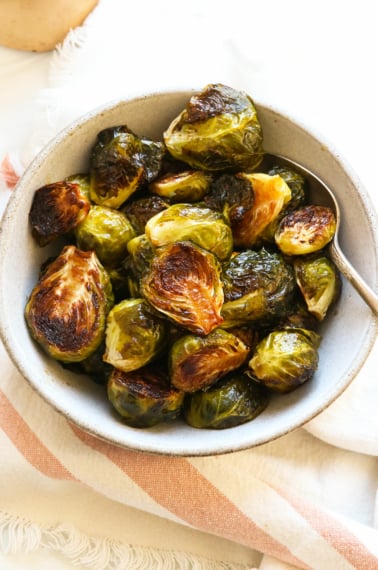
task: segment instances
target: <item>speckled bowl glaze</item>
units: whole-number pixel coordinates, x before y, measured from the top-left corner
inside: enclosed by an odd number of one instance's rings
[[[313,379],[292,393],[274,398],[267,409],[254,421],[235,428],[219,431],[193,429],[180,421],[147,429],[135,429],[124,425],[111,409],[102,389],[89,379],[69,372],[44,354],[31,339],[24,320],[24,306],[37,277],[39,265],[53,250],[39,248],[32,239],[28,222],[28,215],[34,191],[41,186],[86,169],[90,150],[99,130],[125,122],[134,132],[159,139],[172,119],[182,110],[192,91],[153,94],[134,99],[115,102],[89,113],[64,130],[42,150],[22,177],[11,198],[2,221],[0,251],[0,270],[1,288],[0,307],[2,339],[13,361],[20,372],[45,400],[79,427],[107,441],[127,448],[161,454],[195,456],[225,453],[248,448],[268,442],[298,428],[317,415],[334,401],[355,377],[371,350],[377,334],[377,322],[370,310],[348,283],[344,282],[341,300],[333,310],[322,329],[319,367]],[[319,135],[283,112],[256,101],[265,139],[265,150],[284,155],[312,170],[332,188],[340,202],[342,217],[340,241],[345,254],[374,290],[378,284],[378,269],[377,219],[368,195],[353,172],[332,146]]]

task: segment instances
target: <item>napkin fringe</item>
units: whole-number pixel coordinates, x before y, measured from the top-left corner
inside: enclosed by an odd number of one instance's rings
[[[148,569],[161,570],[173,569],[178,570],[249,570],[250,566],[207,559],[187,552],[179,551],[169,551],[137,546],[110,539],[86,535],[70,525],[64,524],[48,527],[40,525],[35,522],[0,511],[0,551],[5,555],[12,555],[27,554],[40,550],[48,551],[52,554],[58,554],[75,566],[80,565],[91,570],[144,570]]]

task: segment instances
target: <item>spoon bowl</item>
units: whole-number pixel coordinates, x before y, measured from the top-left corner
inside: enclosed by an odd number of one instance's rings
[[[310,202],[318,205],[327,206],[333,210],[336,220],[336,230],[333,238],[328,247],[329,254],[336,266],[342,274],[351,284],[371,309],[374,315],[378,316],[378,297],[355,269],[345,256],[339,244],[339,231],[341,220],[341,214],[337,199],[328,185],[312,172],[298,163],[292,160],[280,155],[265,153],[265,160],[267,164],[283,166],[291,168],[304,176],[308,184],[308,194]]]

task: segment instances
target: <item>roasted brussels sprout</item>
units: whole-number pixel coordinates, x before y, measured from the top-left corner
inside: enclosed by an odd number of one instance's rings
[[[316,253],[309,256],[295,258],[294,267],[297,284],[300,289],[309,311],[319,320],[324,319],[330,306],[338,299],[341,288],[341,282],[339,274],[333,262],[325,255]]]
[[[286,167],[275,165],[267,172],[271,176],[279,175],[286,183],[289,187],[291,192],[291,197],[285,208],[286,214],[287,212],[298,208],[304,206],[306,199],[306,179],[299,173]]]
[[[280,253],[267,251],[264,247],[259,250],[245,250],[232,257],[224,268],[223,275],[225,301],[221,313],[225,321],[223,325],[229,327],[247,323],[251,321],[264,321],[268,322],[284,316],[289,312],[296,290],[296,283],[293,268],[284,259]]]
[[[136,235],[142,235],[145,231],[145,226],[148,220],[158,213],[167,208],[170,205],[157,195],[152,195],[150,196],[145,196],[141,198],[129,199],[122,208],[123,213],[124,212],[134,228]]]
[[[75,232],[76,243],[79,248],[86,251],[93,250],[101,261],[105,266],[115,267],[128,255],[127,244],[135,235],[134,229],[125,214],[117,210],[110,208],[101,206],[93,205],[90,209],[85,219],[76,227]]]
[[[103,361],[103,355],[105,351],[105,337],[104,340],[100,345],[98,349],[87,358],[79,363],[82,372],[90,376],[97,384],[101,384],[105,385],[113,370],[113,366]]]
[[[279,392],[290,392],[313,377],[318,365],[318,349],[320,342],[320,336],[315,332],[304,329],[288,328],[283,330],[275,330],[262,339],[258,344],[254,354],[249,363],[249,374],[270,389]]]
[[[149,187],[150,191],[164,198],[168,199],[170,203],[187,203],[200,202],[208,190],[212,179],[210,174],[200,170],[192,170],[172,174],[172,173],[167,174],[151,183]]]
[[[74,246],[66,246],[61,253],[46,269],[32,291],[25,309],[25,318],[32,335],[35,339],[53,358],[65,362],[77,362],[86,359],[98,348],[104,337],[107,314],[113,302],[113,295],[109,277],[94,252],[85,252],[78,249]]]
[[[206,389],[229,372],[238,368],[247,360],[249,353],[249,347],[238,337],[222,329],[216,329],[205,337],[193,335],[186,335],[175,342],[169,353],[169,366],[171,382],[175,387],[189,393]]]
[[[225,216],[230,222],[231,227],[235,226],[238,222],[242,220],[245,213],[252,208],[254,200],[254,193],[251,180],[246,176],[241,173],[237,174],[223,174],[216,178],[211,185],[207,194],[204,198],[205,205],[214,210],[223,212]]]
[[[74,182],[62,181],[58,181],[44,186],[35,191],[29,215],[29,222],[32,228],[32,234],[39,245],[43,247],[58,237],[70,233],[87,215],[90,208],[90,203],[83,193],[79,184]]]
[[[248,379],[244,373],[231,373],[205,391],[201,391],[185,396],[183,410],[185,421],[194,428],[225,429],[237,426],[250,421],[257,417],[267,406],[269,402],[269,392],[263,385]]]
[[[191,204],[175,204],[156,215],[147,222],[145,232],[148,238],[155,247],[165,245],[177,241],[184,241],[189,240],[203,248],[213,253],[221,260],[227,259],[231,255],[233,247],[232,231],[222,214],[203,206]]]
[[[220,312],[223,302],[223,291],[221,279],[221,266],[214,255],[190,242],[177,242],[157,249],[148,271],[141,281],[141,293],[153,307],[180,325],[197,334],[207,334],[223,322]]]
[[[66,182],[78,184],[82,193],[87,199],[90,203],[90,179],[89,174],[83,173],[78,173],[80,174],[71,175],[65,178]]]
[[[145,183],[149,183],[159,174],[165,149],[163,144],[146,138],[140,138],[124,125],[104,129],[98,134],[96,142],[92,150],[90,162],[90,199],[97,204],[114,208],[118,208],[139,188]]]
[[[181,411],[184,394],[170,385],[169,378],[165,372],[147,366],[138,370],[127,372],[114,369],[109,379],[107,389],[109,400],[127,425],[138,428],[151,427],[160,423],[175,420]]]
[[[241,175],[251,182],[253,190],[254,198],[253,204],[251,208],[245,212],[241,219],[232,225],[233,234],[235,246],[240,248],[245,247],[249,248],[259,245],[262,240],[264,232],[278,217],[281,211],[291,198],[291,192],[289,187],[283,179],[279,175],[272,176],[262,173],[244,174]]]
[[[131,270],[135,278],[140,279],[147,271],[155,253],[155,249],[145,234],[142,234],[135,237],[128,242],[127,247],[129,257],[126,263],[127,267]]]
[[[174,157],[187,163],[194,168],[210,171],[219,171],[230,170],[239,171],[255,169],[260,163],[263,157],[263,137],[262,130],[254,103],[248,95],[242,92],[221,84],[210,84],[202,91],[192,96],[186,107],[172,122],[164,134],[164,140],[168,150]]]
[[[106,330],[106,349],[103,357],[104,361],[125,372],[135,370],[147,364],[160,353],[165,346],[167,339],[167,325],[164,320],[159,318],[144,299],[133,299],[124,300],[113,307],[108,316]]]
[[[280,250],[287,255],[302,255],[321,250],[332,240],[336,229],[336,221],[335,216],[331,209],[325,206],[308,205],[308,206],[294,210],[283,217],[278,226],[275,236],[275,241]]]

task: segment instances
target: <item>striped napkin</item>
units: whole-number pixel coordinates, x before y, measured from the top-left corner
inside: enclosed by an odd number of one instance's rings
[[[300,429],[273,442],[249,450],[211,457],[174,457],[156,456],[112,446],[79,429],[47,404],[17,372],[0,345],[0,569],[90,568],[94,570],[165,569],[290,570],[294,568],[317,570],[378,570],[378,512],[377,479],[378,429],[376,369],[378,365],[378,354],[375,349],[356,380],[329,409]],[[182,36],[181,26],[170,27],[170,38],[161,38],[159,25],[167,7],[179,23],[182,17],[174,3],[150,4],[148,21],[143,20],[143,5],[130,7],[119,0],[102,0],[83,27],[71,32],[53,54],[48,88],[41,92],[32,135],[25,132],[25,144],[2,159],[0,204],[3,208],[19,175],[39,148],[63,126],[89,108],[120,95],[150,90],[151,75],[148,80],[137,74],[148,66],[156,87],[171,87],[168,77],[161,78],[161,61],[169,49],[170,76],[174,68],[177,81],[187,87],[189,77],[179,77],[178,59],[189,58],[189,50],[172,50]],[[234,39],[225,17],[217,22],[218,34],[212,44],[215,53],[207,53],[193,75],[198,86],[214,80],[241,85],[247,68],[261,85],[270,85],[242,41]],[[207,31],[212,7],[197,0],[186,10],[185,25],[196,25],[198,38]],[[147,56],[130,50],[140,38],[143,21],[143,41],[147,38],[157,46],[153,67]],[[201,61],[203,44],[193,43],[190,50],[193,61]],[[259,16],[268,18],[270,1],[265,7]],[[253,91],[251,77],[244,88]],[[184,67],[188,76],[191,60]],[[107,65],[111,54],[113,66]],[[127,66],[121,63],[128,56]]]

